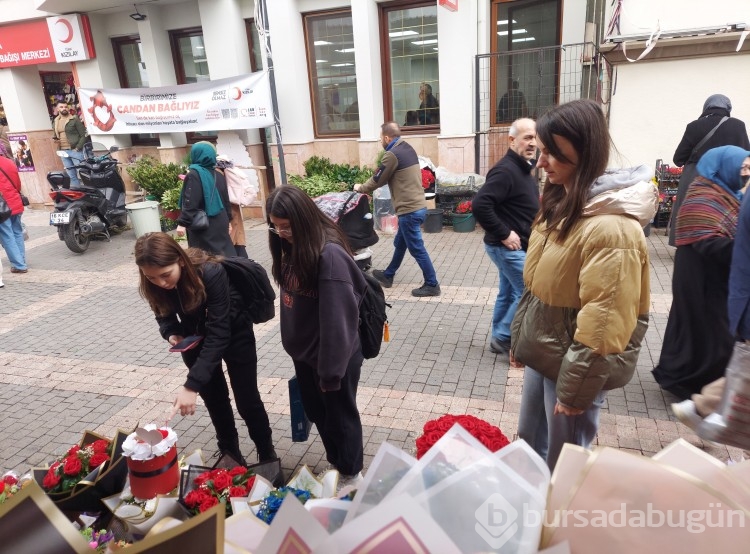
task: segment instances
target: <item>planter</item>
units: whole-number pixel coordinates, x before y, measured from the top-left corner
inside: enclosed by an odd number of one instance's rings
[[[145,500],[154,498],[159,494],[165,494],[175,489],[179,483],[179,470],[176,447],[173,446],[167,454],[145,461],[133,460],[126,457],[129,474],[131,491],[135,497]]]
[[[451,213],[452,224],[454,232],[473,232],[476,226],[476,221],[472,213]]]
[[[175,210],[171,210],[163,211],[163,217],[170,220],[175,221],[179,218],[181,214],[181,210],[177,209]]]

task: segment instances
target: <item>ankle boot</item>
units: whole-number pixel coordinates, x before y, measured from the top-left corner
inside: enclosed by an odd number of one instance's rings
[[[258,460],[260,463],[273,461],[279,458],[272,443],[269,441],[268,443],[260,445],[256,445]]]

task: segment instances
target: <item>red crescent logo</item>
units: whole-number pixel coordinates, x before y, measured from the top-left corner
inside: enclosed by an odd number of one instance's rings
[[[66,20],[61,18],[56,21],[56,24],[63,24],[67,31],[67,37],[59,40],[64,43],[68,43],[72,40],[74,33],[73,28],[70,22]]]
[[[242,94],[241,90],[237,87],[233,87],[232,89],[234,92],[233,98],[234,100],[238,100],[241,98]]]

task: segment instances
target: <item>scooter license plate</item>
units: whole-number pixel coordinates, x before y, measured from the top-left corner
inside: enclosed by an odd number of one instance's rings
[[[66,224],[70,222],[70,218],[71,214],[70,212],[54,212],[50,214],[50,225]]]

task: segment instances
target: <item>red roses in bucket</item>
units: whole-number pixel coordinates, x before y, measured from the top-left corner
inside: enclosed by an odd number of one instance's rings
[[[421,458],[455,423],[459,424],[491,451],[495,452],[508,445],[509,441],[499,428],[471,415],[453,415],[447,414],[437,419],[426,422],[423,428],[423,434],[416,440],[417,454],[417,459]]]

